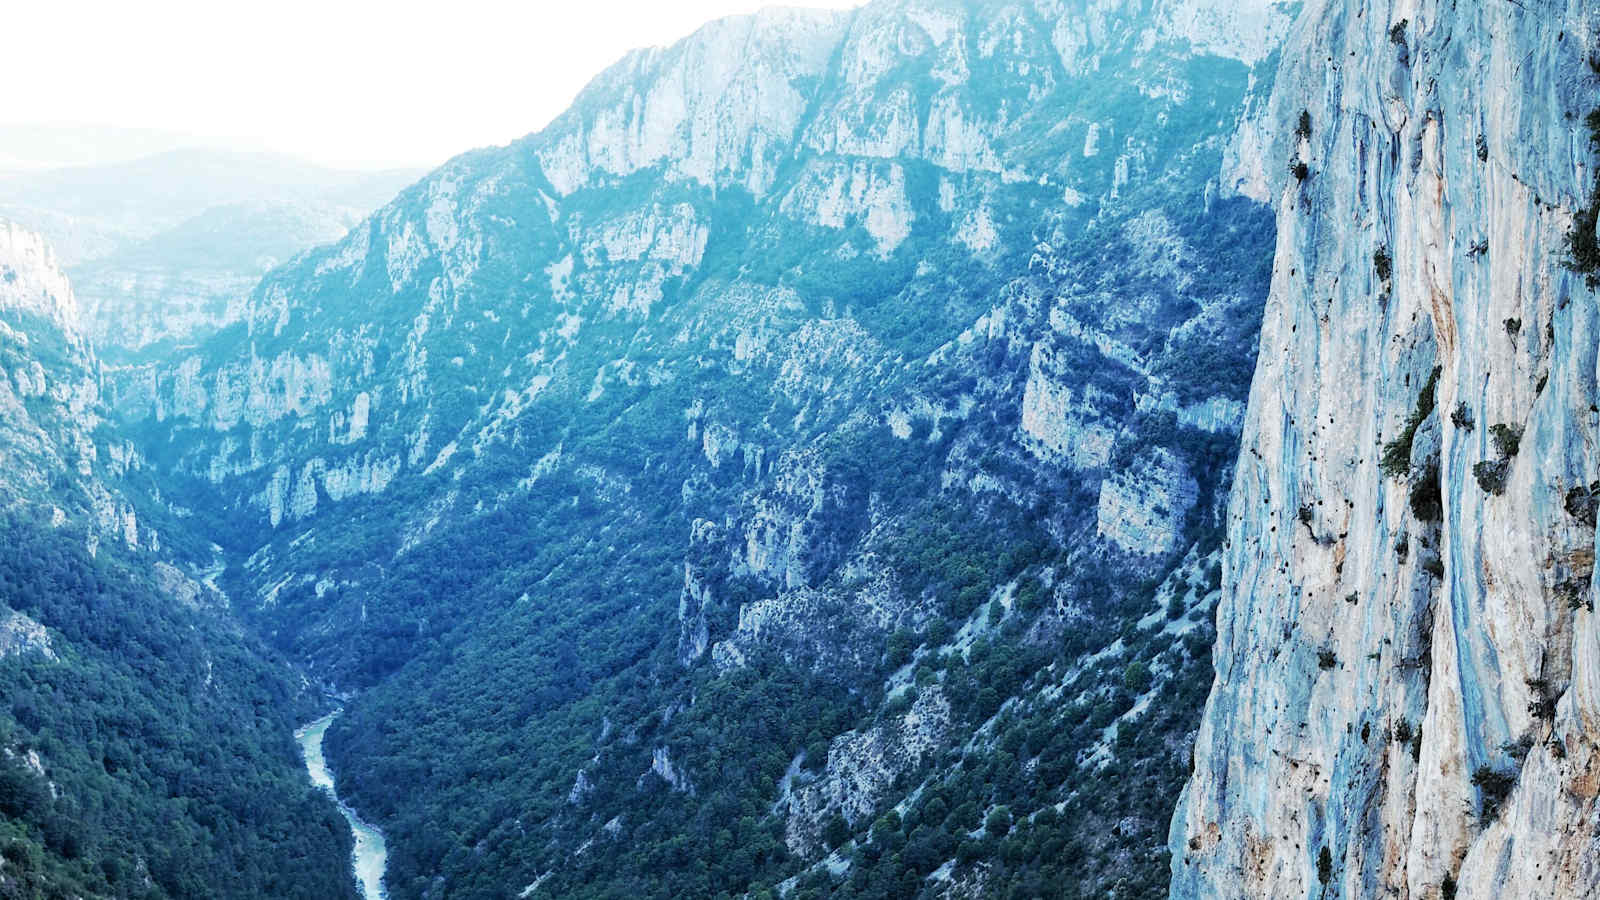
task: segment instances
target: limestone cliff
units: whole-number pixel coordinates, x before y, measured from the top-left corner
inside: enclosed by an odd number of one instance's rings
[[[1195,751],[1195,769],[1171,830],[1173,897],[1583,897],[1600,891],[1595,799],[1600,790],[1600,629],[1591,600],[1595,541],[1597,304],[1591,280],[1570,268],[1569,231],[1592,260],[1596,155],[1584,119],[1600,100],[1596,8],[1578,0],[1478,3],[1321,0],[1307,4],[1290,37],[1271,99],[1235,143],[1230,184],[1278,205],[1278,251],[1229,517],[1214,685]]]
[[[100,365],[84,333],[79,303],[49,244],[37,233],[0,219],[0,508],[59,527],[68,523],[84,528],[91,553],[107,537],[132,549],[160,545],[157,535],[146,527],[141,535],[141,518],[118,483],[143,462],[129,441],[106,426]]]
[[[1122,474],[1105,492],[1101,533],[1120,552],[1157,557],[1173,552],[1196,498],[1186,459],[1112,452],[1135,441],[1127,427],[1135,414],[1212,435],[1236,433],[1258,299],[1233,273],[1257,274],[1253,255],[1219,262],[1205,244],[1228,227],[1261,227],[1253,204],[1215,205],[1215,156],[1288,19],[1273,3],[1187,2],[1152,13],[1143,2],[967,3],[877,2],[852,13],[775,10],[713,22],[674,47],[636,52],[603,74],[548,129],[507,146],[466,154],[431,174],[337,242],[270,273],[238,312],[242,320],[176,361],[114,372],[116,401],[158,467],[228,520],[247,556],[273,542],[251,592],[270,603],[281,585],[311,586],[322,575],[293,560],[300,535],[398,487],[431,497],[426,511],[402,516],[404,548],[438,526],[503,505],[508,492],[471,504],[443,485],[509,455],[528,480],[586,462],[532,421],[569,403],[596,412],[644,391],[684,394],[677,408],[713,472],[784,481],[783,449],[846,423],[884,425],[901,440],[916,418],[959,424],[975,415],[972,396],[895,396],[891,385],[931,372],[1026,360],[1022,381],[1009,369],[993,378],[992,403],[1021,403],[1021,420],[996,423],[1021,440],[1023,465],[1085,477],[1095,501],[1108,469]],[[747,567],[796,587],[829,572],[844,549],[813,543],[792,512],[752,498]],[[791,410],[782,421],[735,428],[745,409],[694,384],[709,370],[756,381]],[[970,464],[947,481],[982,494],[1002,485]],[[519,460],[536,443],[536,466]]]

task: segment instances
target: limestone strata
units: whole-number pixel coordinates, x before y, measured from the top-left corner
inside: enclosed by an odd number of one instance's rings
[[[1278,253],[1231,507],[1213,690],[1195,752],[1195,770],[1172,826],[1173,897],[1440,897],[1452,884],[1457,898],[1594,896],[1600,889],[1600,745],[1600,627],[1591,604],[1596,523],[1586,498],[1597,477],[1596,295],[1564,262],[1566,235],[1594,187],[1596,161],[1583,120],[1600,99],[1594,59],[1600,12],[1585,2],[1317,2],[1307,4],[1286,47],[1272,98],[1236,142],[1230,185],[1278,204]],[[1388,476],[1379,461],[1410,420],[1416,429],[1409,452],[1397,445]],[[1437,367],[1436,406],[1424,417],[1418,403]],[[1503,437],[1523,435],[1512,453]]]

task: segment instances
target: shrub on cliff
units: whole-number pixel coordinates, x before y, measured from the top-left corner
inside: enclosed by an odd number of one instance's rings
[[[1576,212],[1572,229],[1568,235],[1568,267],[1586,276],[1588,286],[1593,290],[1600,282],[1600,243],[1597,239],[1597,227],[1600,223],[1600,185],[1596,190],[1588,204]],[[1590,112],[1584,121],[1590,132],[1591,150],[1600,154],[1600,108]]]
[[[1380,469],[1385,476],[1399,478],[1407,476],[1410,472],[1410,461],[1416,430],[1427,417],[1433,413],[1436,403],[1437,384],[1441,369],[1435,366],[1418,397],[1417,404],[1403,426],[1401,433],[1393,440],[1385,444],[1380,461]]]
[[[1487,823],[1496,819],[1504,803],[1516,785],[1516,776],[1509,772],[1498,771],[1487,765],[1477,767],[1470,782],[1479,789],[1482,801],[1482,820]]]

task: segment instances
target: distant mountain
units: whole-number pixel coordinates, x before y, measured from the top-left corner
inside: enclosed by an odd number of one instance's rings
[[[68,167],[101,166],[123,162],[183,148],[195,148],[245,150],[242,142],[219,138],[207,138],[179,132],[99,125],[25,123],[21,124],[0,124],[0,175],[37,172]]]
[[[58,249],[83,298],[87,333],[107,358],[119,361],[176,344],[192,344],[232,321],[251,287],[266,271],[308,247],[333,240],[416,177],[414,172],[347,172],[323,168],[287,156],[187,148],[105,165],[66,168],[0,179],[0,213],[44,233]]]
[[[63,168],[0,181],[0,205],[13,220],[26,222],[22,214],[31,209],[93,222],[128,239],[146,239],[215,207],[255,201],[317,201],[337,205],[373,206],[386,201],[417,174],[409,171],[367,173],[329,169],[291,157],[264,153],[185,148],[112,164]],[[98,254],[60,252],[68,265],[95,258]]]

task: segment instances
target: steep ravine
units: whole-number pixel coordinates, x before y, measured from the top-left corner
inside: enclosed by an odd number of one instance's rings
[[[177,515],[203,525],[230,558],[220,584],[267,640],[334,685],[362,691],[326,734],[340,789],[387,836],[393,897],[629,897],[740,896],[791,881],[796,897],[883,897],[884,886],[958,896],[1165,890],[1165,832],[1205,688],[1223,498],[1236,450],[1269,268],[1273,219],[1263,203],[1218,196],[1223,153],[1251,94],[1269,81],[1286,14],[1268,2],[879,0],[847,14],[779,10],[712,23],[676,46],[633,54],[599,77],[549,128],[510,145],[466,154],[423,179],[337,244],[306,253],[261,282],[241,320],[178,361],[115,372],[110,391]]]
[[[1290,39],[1271,100],[1235,143],[1233,187],[1278,206],[1278,252],[1229,518],[1212,692],[1195,751],[1195,769],[1172,826],[1173,897],[1583,897],[1600,891],[1596,797],[1600,792],[1600,628],[1593,610],[1597,417],[1595,292],[1569,265],[1568,234],[1594,188],[1595,157],[1584,118],[1600,102],[1599,9],[1582,2],[1324,2],[1308,3]]]
[[[216,585],[218,550],[160,504],[160,487],[102,402],[104,370],[84,329],[81,307],[48,242],[31,230],[0,219],[0,897],[83,897],[330,898],[356,895],[348,874],[348,838],[333,805],[307,787],[288,732],[314,708],[295,669],[241,630],[228,598]]]

